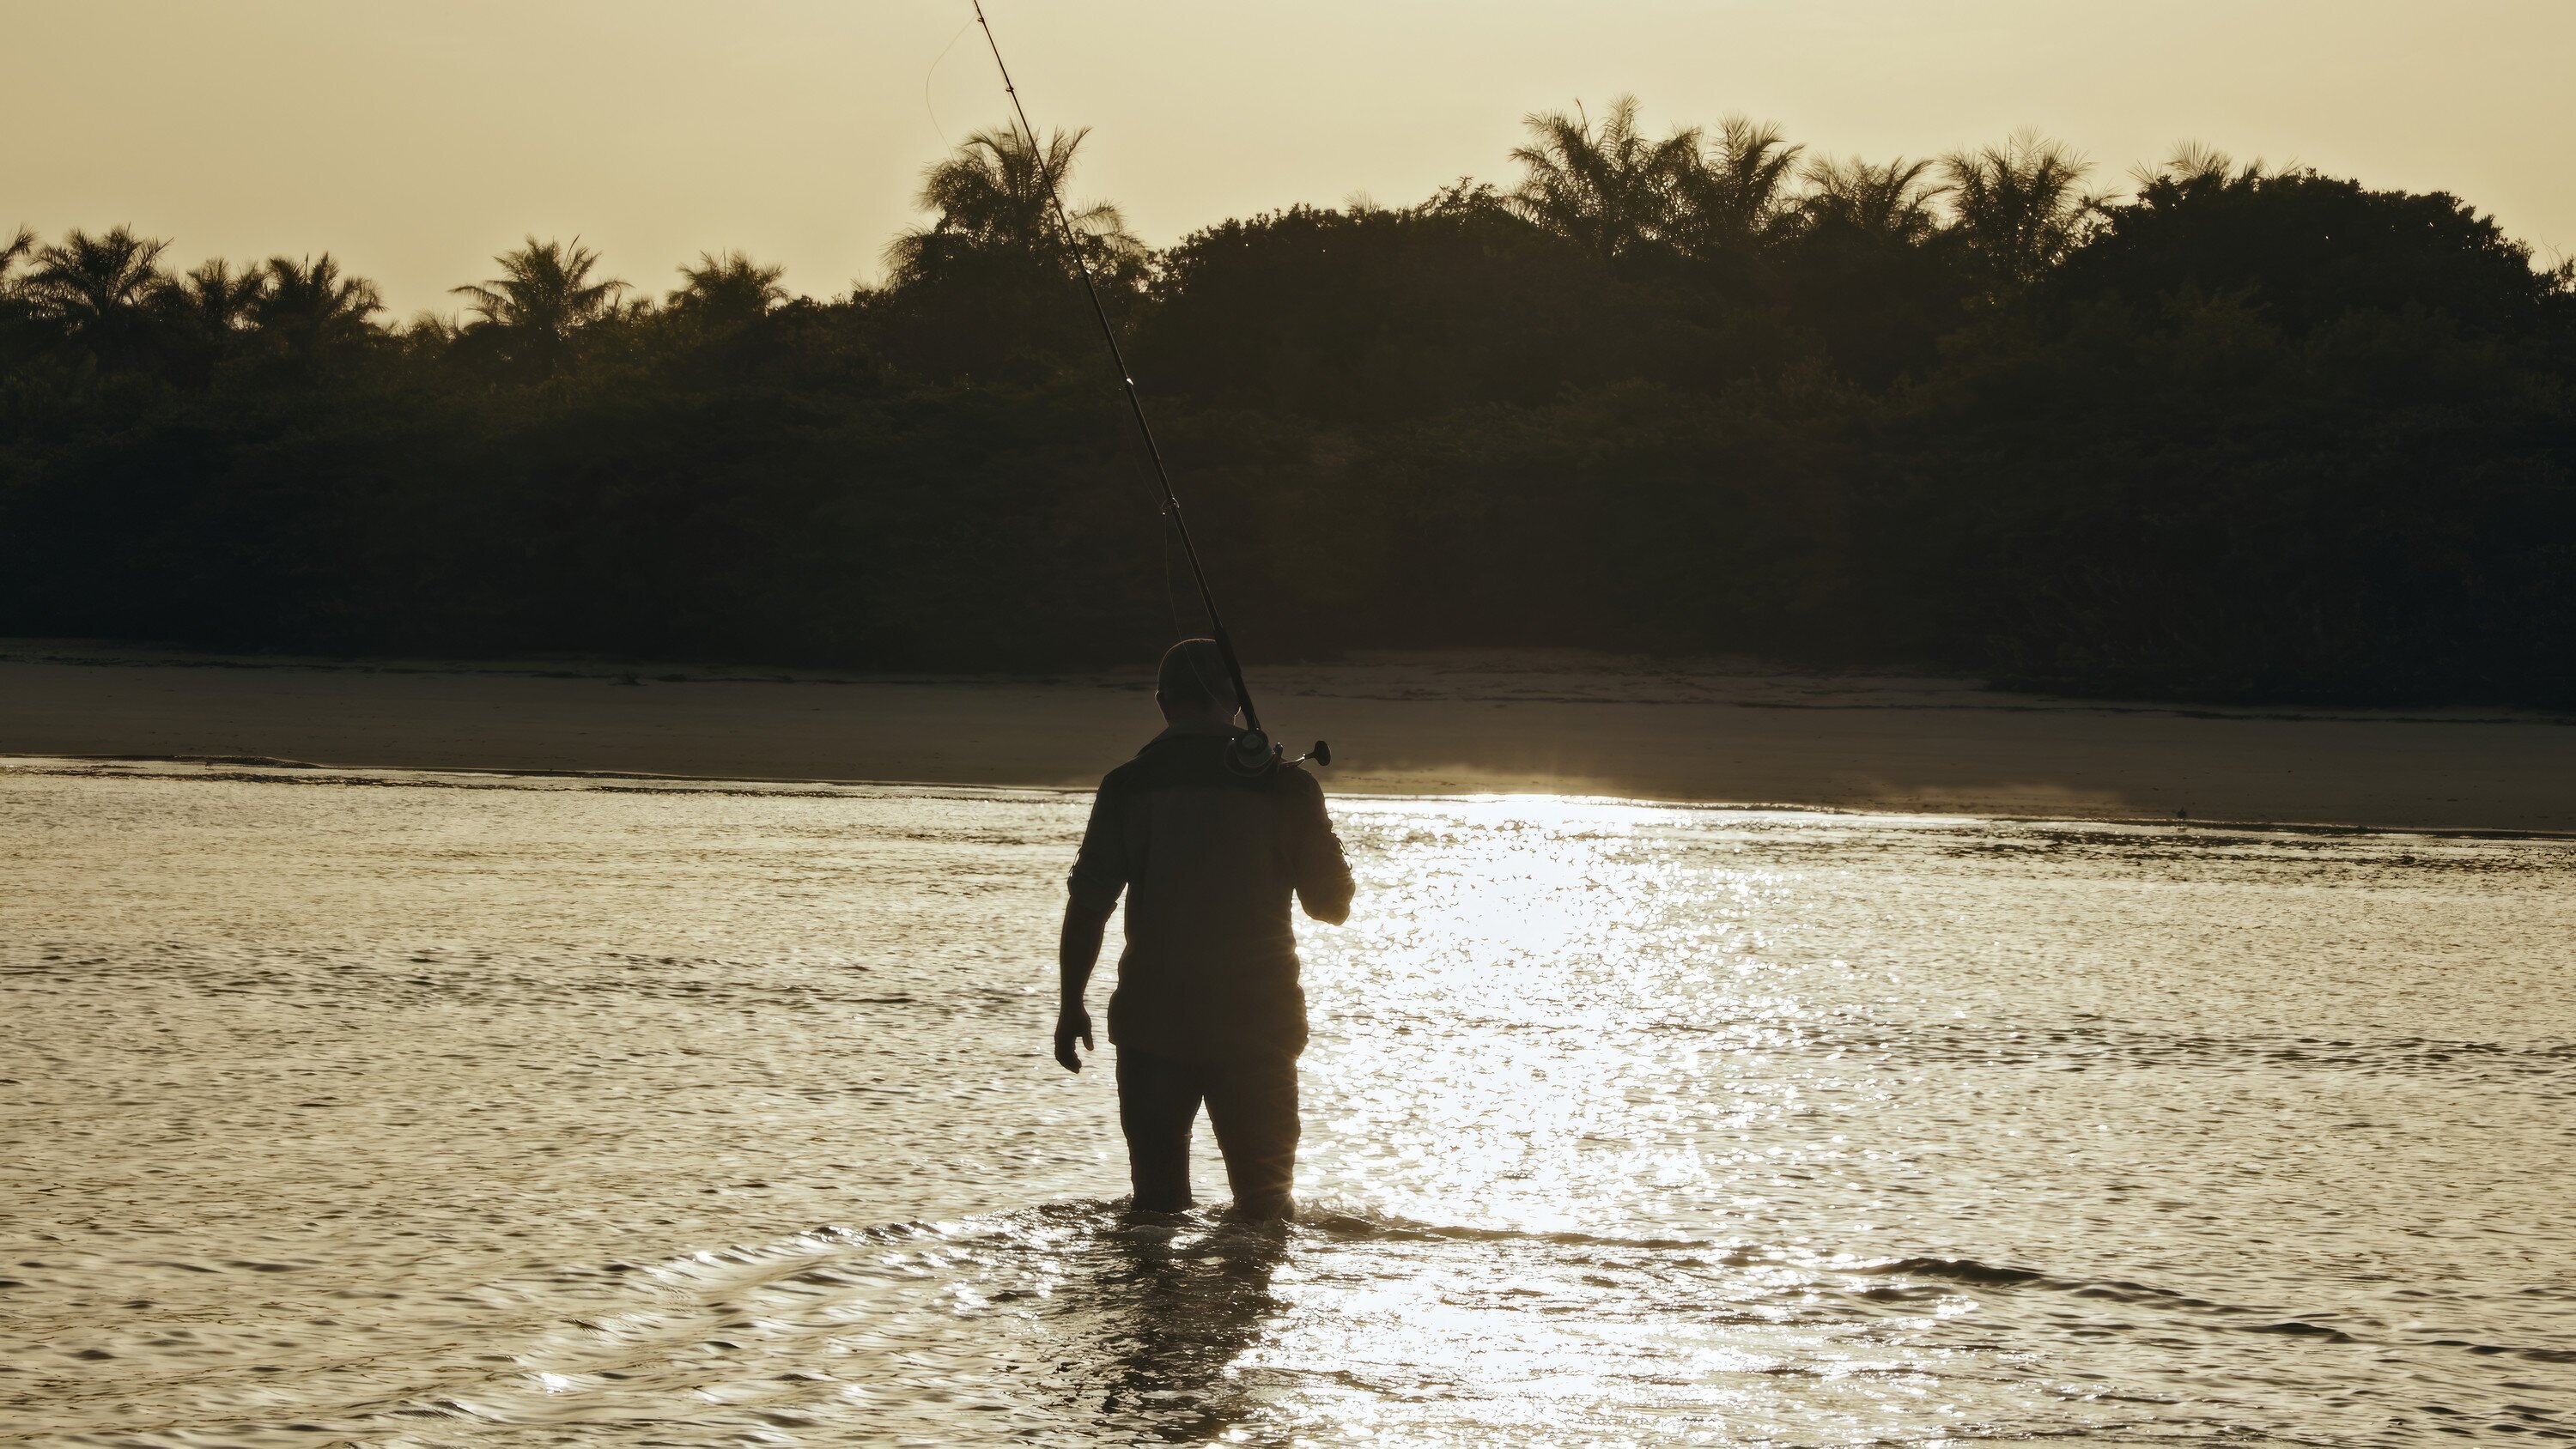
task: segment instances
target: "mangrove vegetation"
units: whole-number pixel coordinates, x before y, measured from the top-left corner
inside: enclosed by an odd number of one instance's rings
[[[1155,251],[1105,202],[1076,203],[1072,218],[1254,658],[1373,648],[1549,644],[1967,670],[2023,688],[2178,699],[2576,704],[2576,286],[2463,201],[2189,149],[2110,183],[2063,147],[2029,134],[1935,158],[1821,157],[1753,120],[1650,135],[1627,99],[1533,118],[1502,185],[1463,179],[1410,206],[1301,207],[1213,224]],[[398,318],[332,253],[194,264],[125,227],[0,238],[0,631],[290,652],[544,654],[977,670],[1141,660],[1193,617],[1043,193],[1043,174],[1077,174],[1083,137],[988,131],[926,171],[922,224],[887,248],[881,282],[817,301],[743,253],[696,257],[658,288],[611,276],[584,241],[530,238],[455,291],[453,311]]]

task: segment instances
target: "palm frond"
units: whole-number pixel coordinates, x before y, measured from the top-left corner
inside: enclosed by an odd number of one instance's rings
[[[1942,161],[1957,232],[2003,288],[2028,286],[2079,242],[2102,210],[2102,200],[2078,189],[2091,164],[2068,147],[2026,129],[2016,132],[2001,145],[1953,152]]]
[[[1701,137],[1695,129],[1679,129],[1660,142],[1648,139],[1638,128],[1638,101],[1628,94],[1613,98],[1603,120],[1595,126],[1579,101],[1574,112],[1533,112],[1523,119],[1532,140],[1509,153],[1525,172],[1508,202],[1521,217],[1607,259],[1615,259],[1666,237],[1675,216],[1677,191]]]
[[[452,293],[466,298],[470,309],[485,325],[563,338],[608,314],[630,285],[619,279],[592,276],[600,258],[595,250],[582,246],[577,235],[571,242],[543,241],[529,235],[522,248],[496,256],[501,276],[451,289]]]
[[[667,294],[667,303],[677,310],[698,312],[711,317],[736,318],[762,315],[788,299],[788,293],[780,283],[785,268],[757,263],[745,252],[734,250],[719,254],[702,252],[696,265],[683,264],[679,269],[684,285]]]
[[[1932,180],[1937,164],[1929,159],[1899,159],[1877,165],[1857,158],[1841,161],[1825,159],[1808,164],[1802,176],[1811,190],[1798,204],[1810,224],[1837,224],[1864,234],[1908,244],[1922,241],[1938,228],[1935,203],[1950,187]]]
[[[947,157],[925,169],[916,203],[936,216],[929,226],[906,230],[887,247],[886,260],[897,284],[926,276],[950,256],[970,254],[1054,255],[1061,246],[1050,193],[1061,196],[1089,128],[1053,132],[1043,143],[1013,127],[974,131]],[[1128,231],[1122,212],[1111,202],[1065,202],[1066,217],[1087,259],[1121,269],[1141,260],[1146,250]]]
[[[300,261],[282,256],[272,257],[265,265],[266,285],[249,305],[254,326],[298,352],[310,352],[376,336],[372,315],[383,309],[381,294],[373,282],[343,273],[336,259],[327,253]]]
[[[0,287],[6,287],[8,277],[20,261],[31,253],[38,239],[36,234],[31,228],[20,226],[6,246],[0,246]]]
[[[1724,119],[1704,150],[1694,147],[1679,171],[1680,212],[1677,218],[1677,239],[1693,252],[1710,253],[1762,246],[1783,233],[1797,212],[1788,188],[1805,148],[1788,142],[1778,125],[1738,115]]]
[[[157,263],[169,244],[166,240],[141,238],[122,225],[103,234],[72,230],[60,244],[35,249],[31,269],[19,288],[39,309],[77,332],[99,327],[148,306],[170,282]]]

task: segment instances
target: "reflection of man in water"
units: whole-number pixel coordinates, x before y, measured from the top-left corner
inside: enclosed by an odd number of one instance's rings
[[[1239,704],[1214,642],[1202,639],[1178,643],[1162,657],[1156,698],[1169,727],[1102,782],[1074,869],[1061,938],[1061,1005],[1055,1033],[1056,1059],[1071,1071],[1082,1068],[1074,1043],[1091,1048],[1091,1021],[1082,997],[1122,889],[1127,890],[1126,943],[1108,1016],[1137,1210],[1175,1213],[1191,1205],[1187,1147],[1202,1100],[1226,1162],[1237,1217],[1262,1220],[1287,1217],[1299,1131],[1296,1062],[1308,1035],[1290,912],[1292,894],[1314,918],[1338,925],[1348,914],[1354,886],[1315,779],[1293,765],[1245,779],[1225,765]]]
[[[1138,1234],[1108,1234],[1098,1241],[1099,1267],[1085,1293],[1056,1295],[1065,1311],[1086,1316],[1099,1336],[1083,1353],[1058,1355],[1060,1363],[1099,1371],[1096,1389],[1103,1427],[1135,1434],[1139,1440],[1212,1444],[1261,1406],[1260,1377],[1228,1371],[1261,1338],[1268,1323],[1285,1308],[1271,1285],[1286,1252],[1285,1239],[1268,1231],[1239,1229],[1196,1238],[1164,1239]]]

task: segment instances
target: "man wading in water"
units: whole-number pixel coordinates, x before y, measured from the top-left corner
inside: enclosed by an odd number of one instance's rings
[[[1202,1100],[1224,1157],[1237,1219],[1264,1221],[1288,1218],[1299,1128],[1296,1065],[1308,1033],[1290,912],[1292,893],[1310,916],[1334,925],[1346,920],[1355,887],[1314,778],[1292,764],[1252,778],[1230,771],[1225,759],[1239,704],[1214,642],[1195,638],[1173,646],[1161,660],[1156,698],[1169,727],[1102,781],[1070,881],[1060,944],[1061,1003],[1054,1037],[1056,1060],[1077,1073],[1093,1038],[1084,993],[1122,889],[1128,890],[1125,947],[1108,1013],[1136,1210],[1170,1213],[1190,1207],[1189,1141]]]

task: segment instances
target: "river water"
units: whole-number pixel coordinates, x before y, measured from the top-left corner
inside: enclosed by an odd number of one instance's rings
[[[189,1445],[1240,1444],[2411,1444],[2576,1438],[2576,843],[1729,811],[1552,798],[1335,801],[1362,890],[1351,926],[1304,932],[1315,1021],[1297,1227],[1272,1237],[1201,1221],[1129,1225],[1108,1072],[1067,1077],[1047,1059],[1055,911],[1087,797],[1048,792],[729,786],[25,760],[0,765],[0,1443]]]

